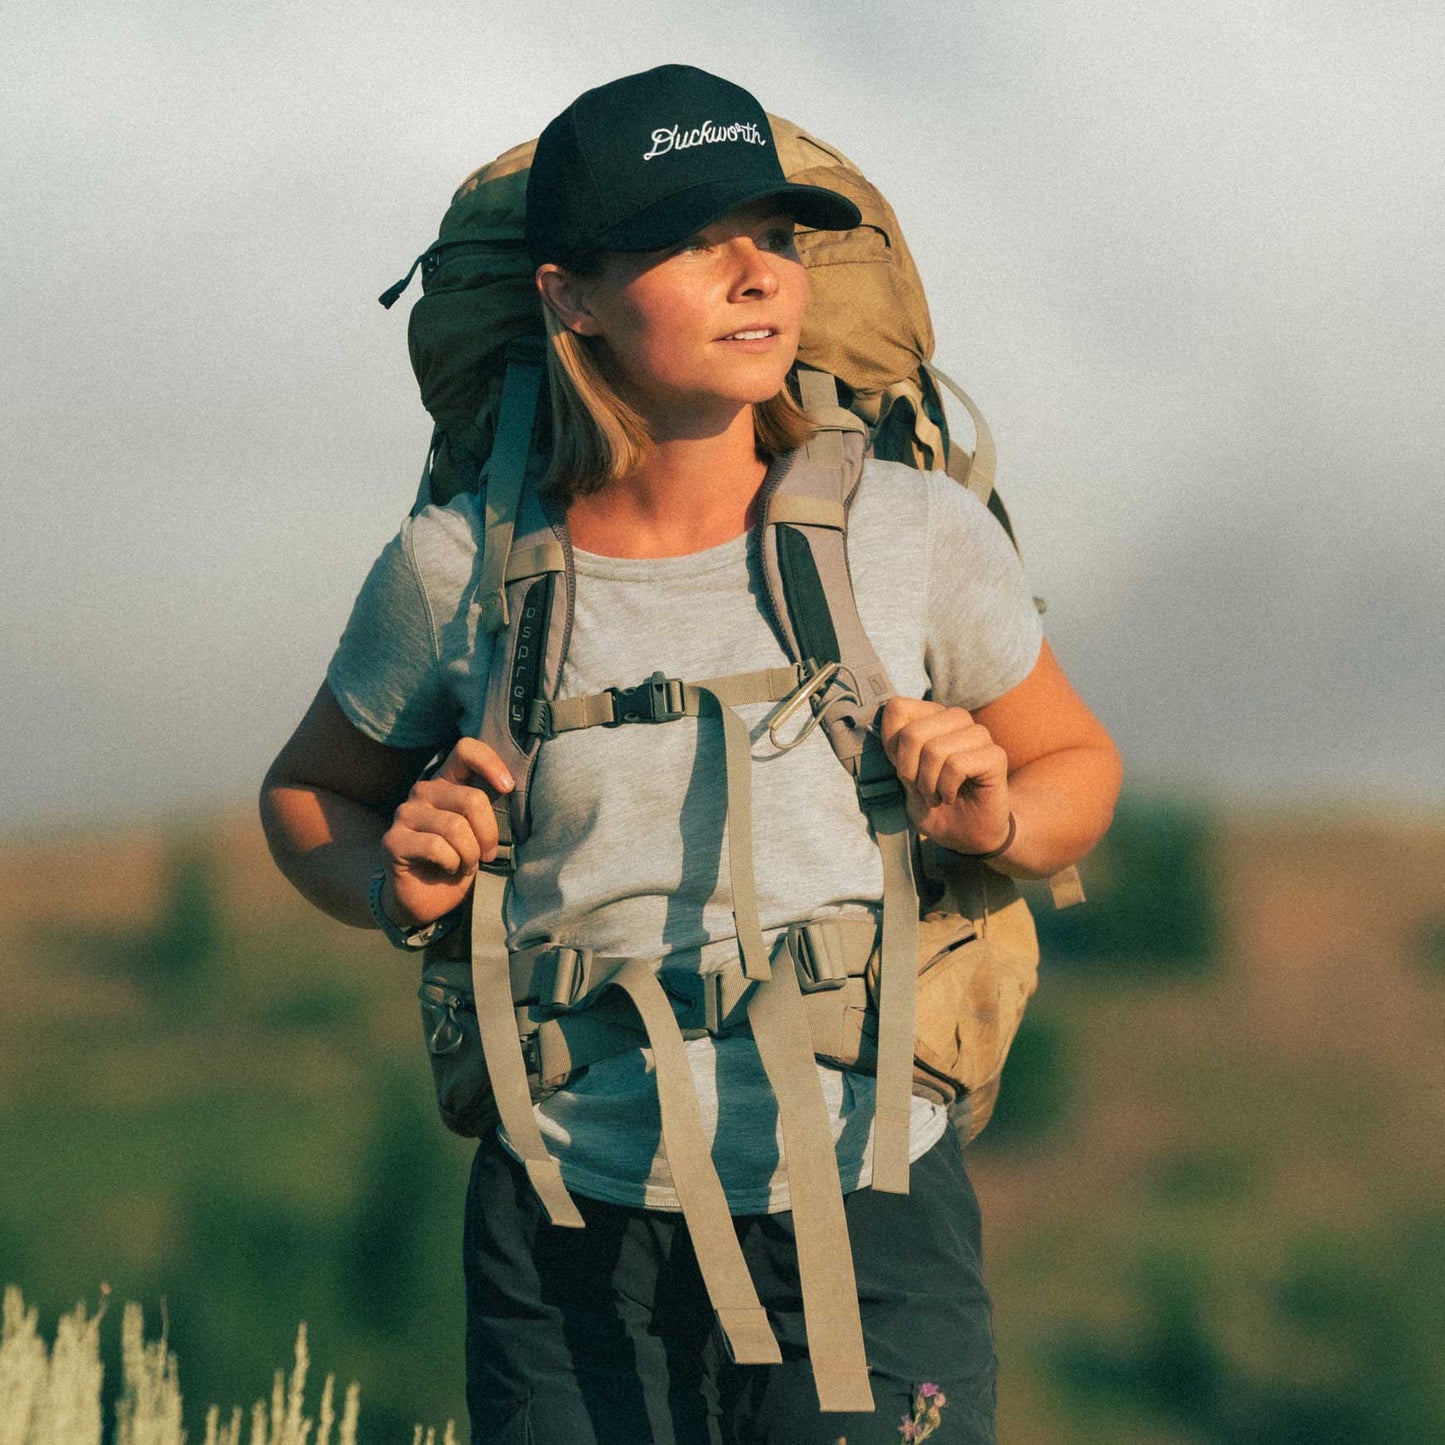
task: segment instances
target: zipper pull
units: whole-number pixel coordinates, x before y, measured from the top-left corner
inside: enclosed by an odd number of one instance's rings
[[[427,253],[425,252],[417,257],[404,277],[386,290],[378,297],[379,303],[385,308],[389,309],[400,297],[407,288],[417,269],[422,263]]]

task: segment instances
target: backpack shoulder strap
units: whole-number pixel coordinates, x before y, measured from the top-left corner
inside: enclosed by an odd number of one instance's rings
[[[866,426],[838,405],[834,379],[826,373],[799,371],[802,401],[821,429],[803,454],[778,476],[759,507],[764,581],[782,640],[796,663],[838,665],[827,685],[816,690],[809,699],[837,757],[856,782],[859,801],[881,852],[884,876],[882,916],[874,1176],[873,1187],[883,1192],[907,1193],[919,934],[918,899],[912,861],[912,839],[902,787],[876,733],[878,713],[895,690],[858,614],[846,552],[848,508],[861,477]]]

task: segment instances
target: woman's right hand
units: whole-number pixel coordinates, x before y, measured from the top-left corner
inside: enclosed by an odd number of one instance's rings
[[[381,840],[387,874],[380,899],[387,915],[402,927],[424,926],[446,915],[466,898],[480,864],[492,861],[498,850],[498,826],[491,799],[509,793],[516,784],[496,751],[473,737],[460,739],[436,774],[415,782]]]

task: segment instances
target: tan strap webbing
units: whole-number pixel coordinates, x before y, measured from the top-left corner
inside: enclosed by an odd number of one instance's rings
[[[536,1123],[513,1005],[510,966],[502,908],[506,878],[479,871],[474,885],[471,932],[473,993],[481,1044],[500,1120],[551,1223],[580,1229],[584,1223],[564,1184],[558,1164],[549,1154]]]
[[[778,1106],[789,1186],[809,1356],[821,1411],[872,1411],[875,1407],[869,1381],[856,1285],[835,1151],[819,1074],[811,1052],[800,1041],[809,1038],[809,1025],[792,961],[785,951],[774,967],[772,979],[754,989],[748,1008],[749,1023]]]
[[[751,800],[751,741],[747,726],[733,708],[746,702],[783,700],[798,688],[800,672],[796,667],[783,667],[727,676],[701,683],[681,683],[682,715],[713,716],[723,725],[724,775],[727,802],[726,829],[733,912],[744,976],[753,981],[769,978],[770,968],[760,925],[753,855],[753,818]],[[613,723],[616,698],[612,692],[550,702],[537,721],[555,732]],[[657,686],[665,689],[669,684],[665,678]]]
[[[541,363],[511,358],[507,364],[497,422],[497,433],[490,455],[485,492],[485,526],[482,562],[478,588],[481,626],[490,634],[508,625],[505,578],[529,453],[542,375]]]
[[[831,374],[799,366],[797,376],[802,407],[820,428],[808,441],[805,449],[809,460],[830,467],[841,466],[843,459],[842,438],[834,414],[840,412],[835,381]]]
[[[710,692],[723,704],[734,707],[751,703],[780,701],[790,697],[800,685],[800,669],[795,666],[785,666],[706,679],[694,684],[682,683],[683,715],[698,716],[702,711],[702,692]],[[542,702],[534,708],[535,720],[532,729],[547,735],[596,726],[609,726],[616,722],[614,694],[608,691]]]
[[[731,1358],[741,1364],[779,1363],[781,1350],[760,1304],[735,1231],[728,1203],[712,1160],[685,1046],[670,1004],[647,959],[629,959],[605,985],[625,990],[640,1015],[654,1054],[664,1150],[701,1273]]]
[[[565,572],[565,554],[560,542],[549,541],[535,546],[512,550],[506,565],[505,574],[507,583],[547,572]]]
[[[844,531],[847,523],[846,507],[840,502],[832,499],[785,495],[776,495],[768,506],[768,525],[779,523],[822,526]]]
[[[869,430],[868,423],[862,417],[838,404],[835,391],[826,403],[806,406],[808,419],[819,428],[837,432],[852,431],[867,437]]]
[[[911,836],[902,787],[893,776],[870,782],[860,781],[858,791],[881,854],[884,879],[882,907],[878,1011],[878,1041],[873,1188],[881,1192],[909,1193],[909,1157],[919,935],[918,901],[912,866]],[[872,747],[863,755],[866,767]]]
[[[723,727],[726,799],[726,828],[732,907],[744,976],[751,980],[765,980],[772,974],[761,931],[754,870],[750,735],[746,724],[732,708],[723,704],[713,689],[697,688],[709,712],[720,719]]]
[[[1085,894],[1080,873],[1077,865],[1071,865],[1047,877],[1047,881],[1053,905],[1057,911],[1085,902]]]
[[[932,363],[925,363],[925,368],[935,381],[941,383],[960,401],[968,412],[975,430],[975,443],[972,459],[967,471],[966,485],[986,504],[995,485],[997,464],[996,447],[990,429],[976,405],[957,383]]]

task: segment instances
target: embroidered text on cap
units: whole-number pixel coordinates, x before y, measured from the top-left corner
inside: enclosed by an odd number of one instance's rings
[[[690,131],[682,132],[676,123],[669,128],[655,128],[650,136],[654,147],[642,156],[645,161],[672,151],[690,148],[698,145],[742,141],[764,147],[769,143],[755,122],[740,122],[717,127],[710,119]]]

